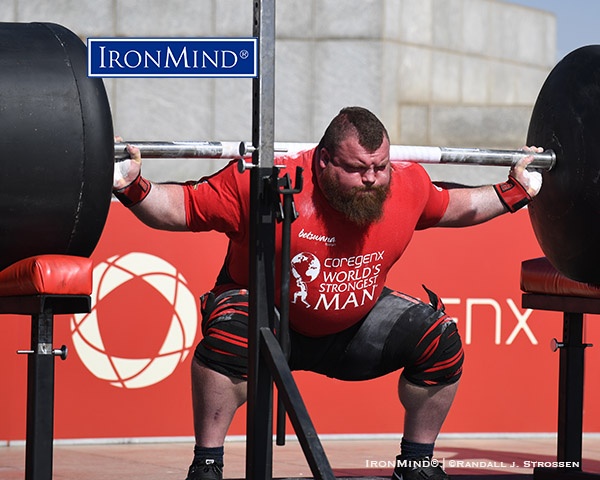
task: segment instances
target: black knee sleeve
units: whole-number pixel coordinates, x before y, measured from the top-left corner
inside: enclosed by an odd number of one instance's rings
[[[441,314],[433,323],[417,344],[412,360],[405,368],[403,374],[407,380],[416,385],[428,386],[450,384],[457,382],[462,374],[462,367],[464,359],[464,353],[460,336],[455,322],[445,314]]]
[[[203,318],[202,329],[204,337],[197,346],[194,355],[196,359],[210,368],[229,377],[247,379],[248,341],[248,291],[240,289],[227,291],[215,298],[210,292],[202,300],[202,310]]]

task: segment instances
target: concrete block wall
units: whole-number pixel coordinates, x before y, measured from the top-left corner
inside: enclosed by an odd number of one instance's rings
[[[551,14],[498,0],[277,0],[276,83],[276,140],[281,141],[317,142],[330,119],[345,105],[362,105],[373,110],[386,123],[393,143],[424,145],[500,148],[517,148],[525,142],[530,113],[542,83],[555,62],[556,20]],[[251,79],[105,79],[111,104],[115,132],[129,140],[251,140]],[[253,2],[247,0],[41,0],[4,0],[0,6],[0,22],[56,22],[76,32],[83,39],[102,36],[173,37],[251,36]],[[143,168],[148,177],[159,181],[193,179],[214,171],[223,162],[202,160],[166,161],[147,161]],[[486,183],[504,178],[506,169],[444,166],[429,169],[433,177],[469,183]]]

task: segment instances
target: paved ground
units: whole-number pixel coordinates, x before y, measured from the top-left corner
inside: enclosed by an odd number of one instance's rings
[[[174,443],[86,444],[59,444],[54,447],[54,471],[53,479],[58,480],[171,480],[184,480],[191,457],[192,447],[190,442]],[[489,480],[499,476],[503,479],[518,475],[526,479],[532,474],[534,462],[550,463],[556,460],[555,438],[534,436],[523,438],[442,438],[437,441],[436,458],[443,463],[448,473],[456,478],[466,475],[470,478],[482,476]],[[399,443],[397,439],[387,440],[332,440],[324,439],[322,443],[336,478],[362,477],[367,478],[389,478]],[[296,441],[289,441],[284,447],[274,446],[273,478],[312,478],[312,474],[299,445]],[[0,480],[24,479],[25,449],[23,445],[0,447]],[[226,444],[225,479],[240,479],[245,477],[245,442],[233,441]],[[589,435],[584,438],[584,453],[583,470],[600,474],[600,435]]]

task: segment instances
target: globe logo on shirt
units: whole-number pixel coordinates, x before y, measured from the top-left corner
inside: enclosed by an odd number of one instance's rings
[[[307,308],[311,306],[307,301],[308,289],[307,284],[315,280],[319,275],[321,271],[321,263],[315,255],[309,252],[301,252],[294,256],[291,261],[291,272],[298,290],[294,292],[292,299],[292,303],[302,302]]]

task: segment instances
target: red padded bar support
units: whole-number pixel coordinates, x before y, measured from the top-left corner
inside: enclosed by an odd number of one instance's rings
[[[0,297],[11,296],[27,296],[43,294],[52,295],[90,295],[92,291],[92,260],[88,258],[65,255],[38,255],[21,260],[0,271]]]
[[[21,260],[0,271],[0,313],[31,314],[31,343],[28,355],[27,382],[27,415],[25,480],[51,480],[53,459],[54,395],[54,369],[53,324],[55,314],[61,314],[89,312],[92,287],[92,260],[87,258],[65,255],[40,255]]]
[[[573,468],[534,468],[534,480],[552,480],[599,479],[600,475],[584,472],[581,467],[582,452],[584,377],[584,351],[586,346],[583,342],[583,322],[585,313],[600,313],[600,286],[575,281],[566,277],[557,271],[546,258],[538,258],[522,262],[521,275],[521,289],[525,292],[522,297],[522,307],[548,311],[558,311],[563,313],[563,336],[559,359],[557,447],[557,461],[562,462],[572,462],[580,466]]]
[[[546,295],[572,296],[577,297],[596,298],[600,298],[600,285],[596,285],[580,282],[567,278],[556,270],[546,257],[539,258],[527,260],[522,262],[521,275],[521,290],[530,293],[538,293]]]

